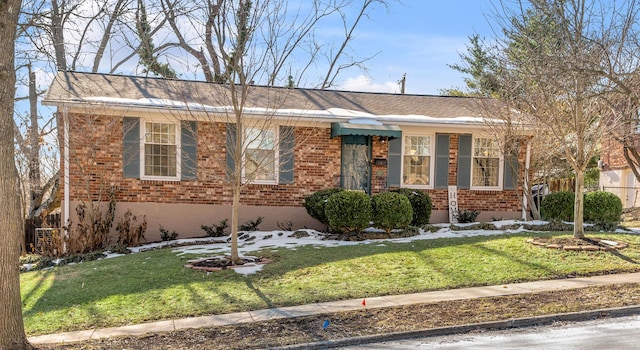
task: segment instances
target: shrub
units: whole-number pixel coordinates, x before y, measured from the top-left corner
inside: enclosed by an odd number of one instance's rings
[[[388,233],[395,228],[405,228],[412,222],[413,216],[413,210],[408,197],[403,194],[391,192],[385,192],[373,196],[371,199],[373,214],[373,220],[376,227],[383,229]]]
[[[226,236],[225,229],[229,228],[228,227],[228,219],[222,219],[218,224],[214,224],[211,226],[205,225],[201,225],[201,227],[209,237],[219,237]]]
[[[590,192],[585,195],[584,204],[584,221],[600,224],[617,224],[620,220],[622,213],[622,203],[619,197],[609,192],[596,191],[594,192]]]
[[[83,254],[101,250],[107,247],[110,241],[109,233],[114,221],[116,205],[115,196],[115,191],[112,187],[109,191],[109,204],[106,212],[103,212],[103,206],[99,203],[81,203],[76,207],[77,221],[75,224],[69,220],[63,228],[69,235],[61,235],[57,241],[58,245],[53,245],[53,252],[46,252],[47,255],[54,256],[62,255],[62,247],[64,243],[67,243],[65,254]]]
[[[325,207],[325,213],[330,228],[333,230],[346,233],[349,232],[360,232],[369,225],[371,218],[372,211],[370,198],[366,193],[355,191],[339,191],[328,198]]]
[[[413,211],[413,215],[411,225],[417,226],[421,226],[429,223],[430,217],[432,210],[432,202],[430,196],[425,192],[420,190],[404,188],[400,188],[392,191],[405,195],[409,200]]]
[[[336,193],[344,191],[342,188],[331,188],[329,189],[321,190],[314,193],[304,198],[304,205],[308,214],[313,218],[319,221],[325,225],[329,226],[328,220],[325,214],[325,206],[327,201],[329,197]]]
[[[124,213],[123,217],[116,226],[116,231],[118,231],[119,235],[117,243],[127,246],[134,246],[139,244],[145,239],[144,234],[146,232],[147,226],[146,216],[143,215],[140,223],[138,223],[138,218],[135,214],[134,216],[129,209]]]
[[[259,216],[254,220],[250,220],[239,226],[239,231],[257,231],[259,226],[262,222],[264,218],[264,217]]]
[[[160,225],[159,231],[161,232],[160,236],[162,241],[166,241],[175,240],[177,239],[178,233],[174,230],[170,232],[170,231],[161,226]]]
[[[459,223],[470,223],[475,222],[478,215],[479,215],[479,211],[471,210],[461,210],[463,211],[458,211],[455,215]]]
[[[575,195],[573,192],[561,191],[557,192],[551,193],[544,198],[541,204],[541,215],[544,220],[554,220],[573,221],[574,207]]]

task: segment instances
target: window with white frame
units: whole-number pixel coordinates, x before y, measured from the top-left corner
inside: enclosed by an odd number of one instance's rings
[[[473,148],[472,173],[472,187],[476,187],[499,188],[500,183],[501,155],[500,149],[497,141],[491,138],[474,138]]]
[[[415,186],[431,186],[431,168],[433,147],[432,142],[434,138],[430,135],[404,135],[404,141],[402,175],[404,185]]]
[[[277,144],[278,136],[275,128],[265,128],[249,127],[245,129],[245,136],[244,169],[244,177],[248,180],[254,182],[262,182],[269,183],[277,181],[276,165],[277,151]]]
[[[178,141],[178,127],[174,123],[153,122],[149,121],[144,123],[144,142],[143,173],[145,177],[177,178],[178,174],[178,153],[177,149]]]

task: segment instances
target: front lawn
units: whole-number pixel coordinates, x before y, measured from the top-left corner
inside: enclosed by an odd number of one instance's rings
[[[640,235],[590,233],[594,237],[620,240],[630,243],[629,247],[619,252],[577,252],[552,250],[533,246],[525,242],[527,238],[547,234],[525,234],[422,240],[405,243],[380,242],[340,247],[299,247],[294,250],[265,251],[261,254],[275,260],[256,275],[245,276],[229,271],[207,273],[183,268],[185,261],[195,256],[179,256],[170,248],[22,274],[21,285],[25,325],[28,335],[43,334],[100,327],[109,327],[165,319],[240,311],[344,299],[367,297],[566,277],[570,275],[586,275],[640,271]]]

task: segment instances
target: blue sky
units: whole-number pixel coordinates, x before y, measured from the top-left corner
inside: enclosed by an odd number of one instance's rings
[[[465,45],[469,42],[468,37],[475,33],[488,38],[492,37],[493,33],[488,19],[493,9],[491,0],[457,0],[443,1],[421,0],[404,0],[402,4],[392,1],[388,12],[381,6],[376,6],[369,19],[362,22],[352,46],[361,56],[369,56],[381,52],[366,64],[369,71],[366,78],[355,70],[341,76],[338,88],[350,90],[388,92],[399,92],[398,82],[405,72],[407,75],[405,93],[416,94],[439,94],[438,89],[464,86],[462,75],[446,65],[460,62],[459,53],[466,51]]]

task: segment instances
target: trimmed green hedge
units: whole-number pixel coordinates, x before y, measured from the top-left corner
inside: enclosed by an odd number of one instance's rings
[[[622,201],[614,194],[601,191],[595,191],[584,194],[584,221],[597,224],[617,224],[620,220],[622,212]],[[541,215],[544,220],[553,220],[574,221],[574,208],[575,194],[572,192],[555,192],[546,196],[542,202],[541,207]]]
[[[593,191],[595,192],[590,192],[585,195],[584,206],[584,220],[593,223],[617,224],[620,220],[622,213],[622,203],[619,197],[612,193],[600,191]]]
[[[413,217],[410,225],[417,226],[421,226],[429,223],[431,212],[432,214],[432,201],[429,195],[422,190],[405,188],[396,189],[391,192],[396,192],[401,194],[405,196],[409,199],[413,212]]]
[[[545,220],[554,220],[573,221],[574,207],[575,195],[573,192],[563,191],[551,193],[544,198],[541,204],[541,217]]]
[[[329,227],[329,222],[325,214],[325,209],[326,203],[330,196],[336,193],[344,191],[342,188],[331,188],[329,189],[321,190],[314,193],[304,198],[304,205],[308,214],[313,218],[319,221]]]
[[[372,215],[372,209],[370,197],[366,193],[357,191],[341,191],[330,196],[327,201],[325,207],[325,213],[330,228],[335,231],[347,233],[352,232],[360,233],[364,229],[369,226]]]
[[[372,196],[371,200],[373,211],[373,218],[374,224],[377,228],[384,229],[388,234],[392,229],[399,228],[406,228],[411,222],[413,218],[413,210],[409,199],[403,194],[392,192],[385,192]]]

